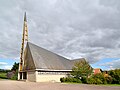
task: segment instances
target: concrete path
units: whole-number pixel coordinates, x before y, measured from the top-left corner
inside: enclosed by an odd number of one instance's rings
[[[0,90],[120,90],[120,86],[104,86],[92,85],[78,84],[68,84],[54,83],[42,83],[28,82],[18,81],[4,80],[0,80]]]

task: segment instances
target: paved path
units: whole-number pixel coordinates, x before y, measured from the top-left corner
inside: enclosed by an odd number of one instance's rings
[[[18,81],[4,80],[0,80],[0,90],[120,90],[120,86],[104,86],[92,85],[78,84],[68,84],[54,83],[42,83],[28,82]]]

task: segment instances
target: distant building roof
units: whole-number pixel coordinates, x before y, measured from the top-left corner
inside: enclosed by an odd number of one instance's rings
[[[52,52],[42,48],[36,45],[29,42],[28,41],[25,52],[24,65],[24,70],[30,70],[39,69],[50,70],[48,69],[55,70],[71,70],[73,66],[75,61],[86,60],[83,58],[75,60],[70,60],[63,57]]]
[[[94,68],[96,69],[93,69],[94,74],[97,74],[102,72],[103,71],[99,68]]]

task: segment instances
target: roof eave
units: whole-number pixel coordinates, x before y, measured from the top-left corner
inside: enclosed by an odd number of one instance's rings
[[[61,70],[49,69],[34,69],[37,71],[73,71],[71,70]]]

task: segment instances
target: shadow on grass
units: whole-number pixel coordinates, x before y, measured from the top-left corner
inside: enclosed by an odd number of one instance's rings
[[[0,79],[9,79],[6,77],[0,77]]]

